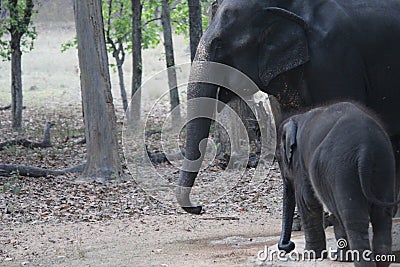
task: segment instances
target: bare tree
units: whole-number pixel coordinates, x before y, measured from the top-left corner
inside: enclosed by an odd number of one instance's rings
[[[132,101],[129,113],[131,121],[140,121],[141,110],[141,93],[140,89],[142,82],[142,21],[141,17],[142,13],[142,5],[140,0],[131,0],[132,12]]]
[[[195,56],[198,44],[203,33],[202,32],[202,20],[201,5],[200,0],[188,0],[189,14],[190,39],[191,61],[193,61]]]
[[[177,86],[177,81],[175,65],[174,59],[174,55],[172,35],[171,24],[170,12],[170,8],[168,0],[162,0],[162,13],[161,18],[163,31],[165,52],[166,58],[166,62],[168,70],[168,80],[170,96],[170,100],[172,115],[172,121],[178,125],[181,117],[179,105],[179,96]]]
[[[23,10],[18,7],[22,6],[18,2],[18,0],[9,0],[8,4],[9,4],[10,23],[9,30],[11,37],[10,47],[11,49],[11,87],[12,101],[11,105],[12,109],[12,125],[13,129],[21,129],[22,125],[23,94],[22,93],[22,74],[21,61],[22,57],[21,44],[22,38],[28,31],[28,27],[31,21],[34,5],[33,0],[26,0]]]
[[[118,154],[118,145],[116,131],[116,119],[111,91],[110,77],[109,72],[102,15],[102,5],[101,0],[74,0],[74,11],[77,35],[79,64],[81,72],[81,85],[82,99],[84,114],[87,155],[87,162],[81,178],[93,180],[92,179],[103,182],[120,175],[121,170],[121,166]]]

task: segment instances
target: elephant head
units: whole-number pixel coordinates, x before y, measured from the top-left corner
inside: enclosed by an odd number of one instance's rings
[[[281,5],[286,2],[291,4],[298,1],[278,1],[280,6],[272,1],[240,0],[223,1],[213,20],[202,37],[198,47],[194,63],[199,62],[216,62],[228,65],[246,74],[261,90],[276,96],[281,104],[291,104],[298,94],[284,93],[289,97],[279,97],[282,92],[281,88],[274,89],[273,81],[279,79],[280,75],[292,70],[306,63],[309,59],[307,39],[307,26],[302,18]],[[208,138],[211,120],[215,107],[211,104],[205,106],[199,102],[190,100],[209,98],[229,102],[235,94],[242,95],[256,93],[252,91],[248,92],[239,88],[233,93],[230,88],[219,88],[218,85],[199,82],[189,83],[187,96],[188,100],[188,118],[195,118],[188,121],[186,128],[186,158],[177,184],[178,186],[176,194],[178,202],[183,209],[190,213],[199,214],[202,206],[193,205],[190,200],[189,195],[202,161],[206,145],[202,140]],[[193,64],[191,76],[202,76],[207,75],[207,70]],[[228,79],[234,80],[238,77],[224,77]],[[286,85],[284,90],[289,90]]]

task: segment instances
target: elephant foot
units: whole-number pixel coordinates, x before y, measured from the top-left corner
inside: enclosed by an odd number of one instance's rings
[[[332,259],[336,260],[334,261],[345,262],[350,262],[354,261],[354,259],[351,253],[347,253],[348,249],[338,249],[336,252],[332,253]]]
[[[186,212],[191,214],[200,215],[202,211],[202,206],[195,206],[193,207],[182,207],[182,209],[186,211]]]
[[[325,249],[311,250],[313,249],[306,249],[306,251],[302,254],[303,258],[303,259],[307,260],[318,259],[326,259],[328,255]]]
[[[305,259],[324,259],[328,257],[327,253],[325,239],[324,241],[312,242],[306,242],[304,255]]]

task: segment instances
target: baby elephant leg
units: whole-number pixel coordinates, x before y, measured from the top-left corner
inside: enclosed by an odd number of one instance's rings
[[[331,219],[334,229],[335,237],[337,241],[338,246],[337,247],[336,255],[335,259],[339,261],[348,261],[350,260],[346,258],[346,253],[349,249],[348,242],[347,234],[346,233],[343,225],[342,222],[335,218]]]
[[[391,246],[392,248],[392,238],[391,234],[392,224],[392,218],[393,207],[382,207],[374,205],[371,209],[371,214],[370,214],[373,231],[373,243],[372,241],[373,249],[374,256],[378,255],[377,258],[382,259],[381,255],[388,255],[392,253]],[[389,266],[390,262],[377,261],[377,266]]]
[[[370,246],[368,230],[369,226],[369,219],[368,212],[359,207],[360,208],[356,210],[350,209],[341,210],[341,216],[348,239],[349,243],[349,248],[350,250],[346,252],[345,257],[349,260],[353,260],[356,267],[363,267],[376,266],[375,262],[369,261],[369,259],[372,255]]]
[[[302,220],[302,224],[305,235],[305,242],[306,244],[305,249],[308,251],[314,251],[316,258],[326,257],[328,255],[322,255],[321,252],[326,249],[326,243],[325,234],[323,226],[323,207],[319,200],[316,197],[312,187],[302,184],[304,185],[297,185],[296,192],[296,201]],[[314,255],[310,255],[311,258]]]

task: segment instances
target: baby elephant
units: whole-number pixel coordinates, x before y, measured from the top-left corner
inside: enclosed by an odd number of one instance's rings
[[[279,139],[277,155],[284,183],[284,191],[283,222],[281,239],[279,243],[279,249],[289,252],[294,249],[294,243],[290,241],[295,203],[297,203],[305,232],[306,250],[315,252],[316,257],[333,257],[322,252],[326,249],[326,243],[323,225],[323,205],[335,216],[334,230],[336,239],[342,241],[338,255],[340,260],[350,260],[347,256],[358,250],[359,258],[353,258],[356,266],[375,266],[375,262],[366,262],[362,255],[363,252],[372,259],[373,255],[384,254],[390,254],[392,242],[391,236],[392,218],[397,192],[395,192],[395,161],[390,140],[385,131],[376,118],[363,108],[348,102],[342,102],[332,105],[313,109],[303,114],[292,116],[281,124],[279,131]],[[373,228],[372,255],[369,254],[370,246],[368,231],[370,221]],[[347,249],[352,249],[351,253],[346,253]]]

